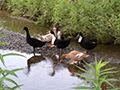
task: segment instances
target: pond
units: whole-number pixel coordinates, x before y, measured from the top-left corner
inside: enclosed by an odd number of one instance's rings
[[[84,81],[84,79],[73,74],[73,72],[76,72],[81,73],[87,75],[87,74],[82,71],[81,71],[73,65],[68,64],[73,60],[68,60],[62,63],[60,63],[58,59],[57,54],[53,56],[54,55],[45,55],[41,54],[37,56],[33,57],[33,54],[20,53],[20,52],[5,50],[0,50],[0,53],[4,54],[5,53],[13,52],[22,54],[26,56],[26,58],[13,56],[5,57],[5,61],[6,67],[2,66],[1,62],[0,61],[0,66],[5,69],[26,68],[24,70],[17,72],[17,74],[19,78],[17,78],[10,76],[13,79],[19,84],[23,84],[25,85],[21,87],[21,90],[57,90],[72,90],[71,88],[76,86],[80,84],[80,83]],[[25,26],[29,27],[31,36],[32,35],[37,34],[45,34],[51,29],[48,27],[42,27],[38,25],[35,25],[32,21],[19,17],[10,17],[10,15],[8,12],[4,11],[0,11],[0,27],[2,27],[2,26],[6,29],[11,30],[9,31],[20,32],[21,34],[20,30]],[[91,56],[92,55],[97,54],[101,59],[101,57],[105,57],[106,60],[112,60],[108,67],[112,67],[116,66],[118,71],[120,67],[120,46],[118,45],[109,45],[99,44],[96,48],[90,51]],[[75,40],[73,39],[69,47],[73,47],[81,51],[85,50],[84,49],[80,47],[81,46],[77,43],[76,42],[76,38]],[[113,74],[109,76],[111,77],[119,79],[120,79],[120,73],[116,74]],[[79,64],[80,67],[87,69],[87,70],[92,71],[90,68],[83,64]],[[117,87],[119,87],[120,86],[120,82],[115,82],[117,83],[112,83]],[[11,83],[7,82],[6,82],[8,86],[13,86]],[[91,86],[91,83],[88,83],[84,85],[87,86]],[[107,86],[103,86],[104,88]]]

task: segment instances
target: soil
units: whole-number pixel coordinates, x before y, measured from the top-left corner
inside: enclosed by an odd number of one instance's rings
[[[7,42],[5,41],[9,42],[8,44],[4,44],[0,46],[0,49],[7,50],[15,50],[20,52],[24,52],[29,54],[32,53],[33,49],[28,43],[27,45],[26,39],[26,35],[16,32],[9,31],[2,28],[0,31],[0,34],[5,34],[5,36],[0,37],[0,42]],[[58,48],[54,47],[52,48],[48,46],[50,45],[46,44],[44,46],[40,48],[36,48],[36,53],[43,54],[41,55],[47,56],[48,56],[48,55],[52,57],[53,56],[59,55],[59,53]],[[115,58],[106,56],[106,55],[97,54],[97,58],[99,61],[102,57],[104,61],[112,61],[110,62],[115,63],[120,64],[120,59]],[[95,60],[95,54],[91,53],[88,54],[90,54],[90,58],[89,56],[86,60],[88,63],[96,61]],[[68,53],[73,50],[78,50],[75,48],[68,47],[64,49],[63,52],[64,53]]]

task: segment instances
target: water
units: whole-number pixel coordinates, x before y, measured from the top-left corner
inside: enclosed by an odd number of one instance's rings
[[[79,84],[85,80],[81,78],[80,78],[73,74],[74,71],[81,73],[83,73],[83,71],[81,71],[77,68],[75,66],[63,63],[59,63],[59,61],[55,60],[58,61],[54,63],[55,57],[54,59],[50,57],[45,57],[40,55],[36,56],[33,57],[31,54],[20,53],[15,51],[4,50],[0,50],[0,53],[4,54],[9,53],[18,53],[23,55],[27,57],[25,58],[17,56],[10,56],[3,58],[5,59],[5,63],[6,67],[4,67],[0,61],[0,65],[2,68],[10,70],[18,68],[25,68],[25,69],[21,71],[17,71],[16,74],[17,74],[19,78],[13,77],[14,76],[9,76],[9,78],[12,78],[14,80],[19,84],[24,84],[21,88],[21,90],[57,90],[71,90],[72,87],[76,87]],[[8,86],[15,86],[12,83],[6,82]],[[29,65],[31,63],[30,70],[28,69]],[[88,84],[83,84],[86,86],[91,86]],[[29,62],[29,64],[26,63]],[[82,65],[81,67],[83,67]],[[18,88],[17,90],[19,90]],[[73,88],[72,90],[74,90]]]

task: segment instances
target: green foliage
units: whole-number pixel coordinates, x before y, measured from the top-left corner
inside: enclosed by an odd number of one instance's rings
[[[104,43],[116,43],[120,44],[120,4],[120,0],[80,0],[76,0],[70,3],[70,0],[50,0],[52,1],[44,0],[7,0],[6,7],[11,10],[12,10],[12,14],[16,15],[17,14],[27,16],[34,19],[35,18],[37,24],[43,25],[45,26],[49,24],[50,25],[55,23],[58,22],[61,24],[65,35],[72,35],[76,33],[77,32],[83,32],[85,37],[87,37],[91,39],[97,39],[99,42]]]
[[[93,76],[94,76],[95,79],[90,78],[84,75],[78,73],[74,73],[77,75],[86,79],[85,81],[80,84],[76,87],[73,88],[76,89],[91,89],[98,90],[102,90],[101,86],[104,82],[110,85],[111,87],[112,85],[112,89],[108,89],[111,90],[119,90],[120,88],[116,88],[109,82],[114,81],[120,81],[120,80],[119,80],[112,78],[106,78],[109,76],[107,74],[113,73],[111,74],[116,73],[120,72],[118,71],[114,71],[112,70],[116,68],[112,67],[114,68],[101,69],[103,70],[100,69],[109,63],[110,62],[102,62],[102,58],[99,62],[97,62],[97,58],[95,61],[95,65],[93,68],[93,66],[89,64],[84,61],[94,72],[95,73],[92,73],[78,66],[75,67],[77,67],[81,70],[82,70],[87,73]],[[87,82],[90,81],[91,81],[93,86],[95,87],[89,87],[79,86]]]
[[[23,85],[18,85],[15,81],[7,77],[9,75],[10,75],[14,76],[18,78],[18,76],[14,73],[17,71],[25,69],[23,68],[16,69],[10,70],[3,70],[0,66],[0,90],[9,89],[10,90],[14,90],[20,87],[21,86]],[[14,55],[19,56],[26,57],[24,56],[19,54],[13,53],[10,53],[6,54],[2,54],[4,55],[0,54],[0,59],[3,65],[5,66],[4,58],[5,56],[9,56],[13,55],[16,56]],[[7,86],[8,87],[4,86],[3,85],[3,84],[5,80],[10,82],[16,85],[13,87],[12,88]],[[1,43],[0,44],[0,45],[8,43],[9,42],[3,42]],[[0,34],[0,38],[2,36],[4,36],[4,34]]]

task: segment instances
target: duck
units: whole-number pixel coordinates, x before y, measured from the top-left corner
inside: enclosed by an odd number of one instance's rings
[[[63,53],[63,49],[69,46],[71,39],[71,38],[66,40],[62,39],[58,39],[56,38],[53,30],[51,30],[50,33],[54,35],[54,39],[52,43],[53,44],[59,49],[60,49],[60,56],[62,51]]]
[[[86,49],[86,51],[89,50],[94,49],[97,45],[97,40],[89,40],[82,36],[84,35],[80,32],[77,34],[77,37],[79,37],[78,42],[81,46],[82,47]]]
[[[75,60],[69,64],[74,64],[75,62],[79,63],[77,62],[81,61],[90,56],[91,55],[86,54],[86,52],[82,52],[75,50],[72,51],[67,54],[62,54],[60,61],[61,63],[63,60],[64,59],[70,59]]]
[[[25,27],[21,30],[23,31],[24,29],[26,32],[26,40],[29,45],[33,47],[33,52],[35,57],[35,48],[44,46],[46,43],[46,42],[41,41],[35,38],[32,38],[29,33],[29,31],[27,27]]]
[[[56,23],[54,27],[53,28],[54,35],[50,33],[52,31],[49,31],[49,33],[45,35],[42,35],[42,37],[39,33],[38,35],[38,39],[42,41],[44,41],[48,43],[49,43],[50,48],[51,47],[55,47],[53,46],[55,45],[51,44],[54,40],[56,38],[59,40],[63,39],[62,40],[65,38],[62,36],[61,30],[62,31],[59,27],[59,23]],[[54,37],[55,37],[55,38],[54,39]]]
[[[56,38],[59,39],[64,39],[63,35],[62,30],[60,27],[59,29],[60,25],[57,21],[57,24],[56,22],[53,28],[53,31],[55,35]]]
[[[51,44],[55,38],[54,35],[49,32],[49,34],[44,35],[40,36],[42,35],[38,34],[38,39],[44,42],[50,43],[49,44],[50,47],[55,47],[53,46],[55,45]]]

